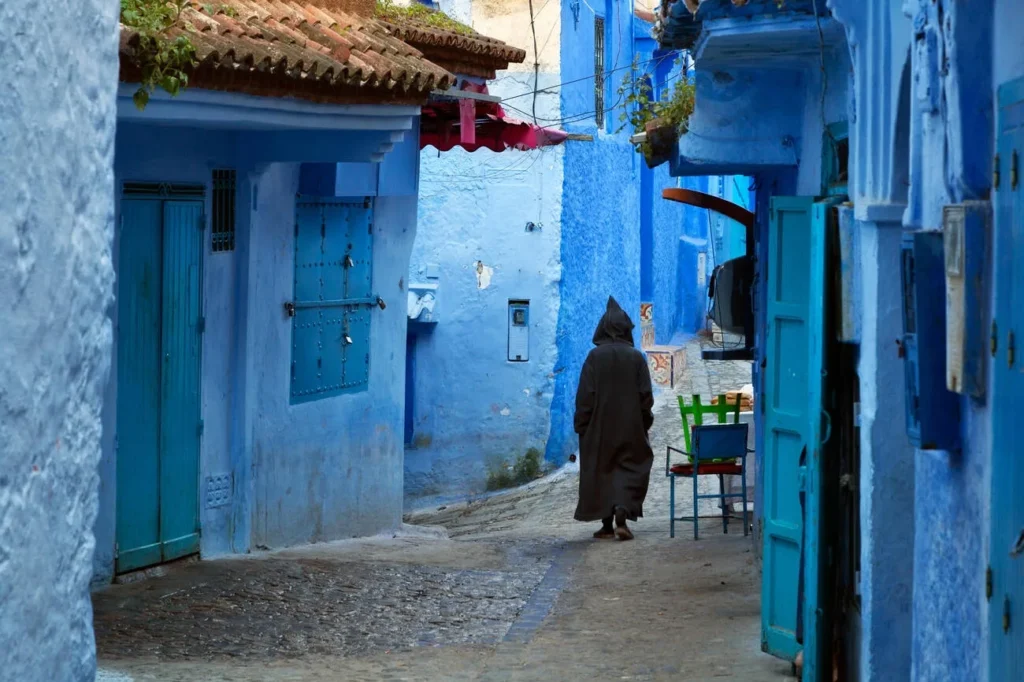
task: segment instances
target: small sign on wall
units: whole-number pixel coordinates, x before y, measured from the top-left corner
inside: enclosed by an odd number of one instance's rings
[[[706,252],[699,252],[697,255],[697,287],[703,287],[706,282]]]

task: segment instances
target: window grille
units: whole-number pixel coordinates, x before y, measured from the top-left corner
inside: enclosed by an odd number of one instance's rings
[[[233,251],[235,247],[235,235],[236,213],[235,201],[236,193],[236,171],[232,169],[213,170],[212,217],[212,252],[219,252]]]
[[[595,17],[594,30],[594,52],[595,120],[596,124],[600,129],[605,123],[605,23],[604,17]]]

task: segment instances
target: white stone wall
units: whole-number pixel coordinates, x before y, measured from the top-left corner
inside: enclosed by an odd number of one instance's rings
[[[0,1],[0,126],[0,296],[0,469],[0,679],[52,682],[92,680],[96,666],[88,588],[94,545],[92,529],[97,503],[101,392],[109,370],[112,332],[107,312],[112,303],[113,149],[117,71],[117,3],[111,0]]]

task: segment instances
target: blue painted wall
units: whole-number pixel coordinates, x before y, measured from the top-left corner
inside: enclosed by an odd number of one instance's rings
[[[987,619],[990,608],[998,608],[994,599],[991,607],[984,600],[984,579],[989,549],[989,515],[1000,511],[989,508],[992,442],[991,423],[991,382],[986,401],[964,400],[962,404],[964,443],[962,453],[916,452],[916,495],[915,505],[916,526],[914,580],[913,680],[930,681],[944,679],[987,680],[987,637],[1003,636],[1000,631],[990,634]],[[905,221],[908,227],[925,228],[940,224],[943,204],[988,197],[991,186],[991,160],[994,149],[994,89],[1002,83],[1024,75],[1024,47],[1007,29],[1024,18],[1024,11],[1016,2],[984,2],[969,11],[954,3],[943,3],[941,16],[938,7],[922,7],[914,21],[945,42],[952,57],[944,78],[923,51],[914,46],[913,79],[940,82],[946,102],[943,108],[934,111],[926,100],[912,99],[911,116],[923,124],[912,129],[911,202]],[[943,648],[952,644],[980,654],[962,658],[947,654]],[[944,182],[933,182],[932,177],[944,177]]]
[[[499,153],[484,149],[471,153],[459,148],[440,154],[430,146],[420,153],[422,174],[417,233],[408,278],[411,283],[438,283],[437,323],[431,329],[417,328],[414,340],[415,363],[412,441],[405,458],[405,488],[409,498],[483,492],[489,468],[522,455],[530,448],[544,450],[548,435],[555,363],[555,336],[559,302],[561,215],[564,145],[526,152],[511,150]],[[511,298],[530,301],[530,353],[528,362],[508,362],[508,303]],[[532,78],[510,72],[488,85],[490,93],[511,98],[510,104],[532,110],[532,97],[515,97],[532,89]],[[558,119],[557,74],[541,74],[539,95],[536,108],[540,119]]]
[[[640,264],[640,158],[628,141],[629,131],[614,132],[620,127],[617,90],[623,74],[632,61],[633,14],[631,4],[622,1],[583,5],[576,24],[569,2],[562,2],[562,72],[561,105],[566,131],[595,135],[592,143],[566,144],[561,218],[562,222],[561,252],[562,270],[557,337],[558,355],[547,458],[560,465],[579,445],[572,427],[575,393],[582,364],[592,346],[591,337],[610,294],[616,298],[635,323],[634,342],[639,348]],[[593,72],[594,11],[604,13],[606,26],[606,69],[613,72],[607,79],[605,126],[599,130],[593,116],[595,108]]]
[[[410,283],[438,283],[437,323],[430,328],[416,326],[412,446],[407,449],[405,463],[406,495],[421,504],[425,497],[467,494],[484,489],[488,466],[536,447],[558,464],[578,446],[571,422],[577,377],[608,295],[615,295],[637,323],[636,344],[640,344],[639,313],[642,256],[654,306],[658,339],[665,342],[686,325],[693,331],[702,317],[707,298],[696,290],[696,252],[706,250],[706,213],[661,199],[661,189],[679,184],[664,167],[648,171],[627,140],[630,131],[620,130],[624,103],[616,93],[635,55],[656,80],[679,76],[670,54],[655,77],[649,26],[635,21],[630,3],[619,0],[581,6],[577,23],[567,2],[560,5],[559,71],[547,71],[552,56],[542,57],[537,100],[538,121],[573,132],[594,135],[594,141],[568,141],[559,147],[526,153],[452,150],[439,155],[432,147],[423,151],[418,234],[410,266]],[[507,363],[508,299],[527,299],[531,301],[530,362]],[[525,118],[532,116],[533,74],[511,70],[489,85],[491,93],[504,96],[509,114]],[[606,16],[606,121],[600,131],[594,123],[594,10]],[[455,2],[446,9],[460,16],[475,16],[471,8]],[[477,272],[478,261],[486,273],[483,283]],[[526,222],[541,228],[527,232]]]
[[[236,248],[234,252],[210,253],[208,236],[204,256],[204,308],[207,326],[203,341],[202,414],[204,425],[200,464],[201,553],[207,557],[264,546],[275,547],[371,534],[396,527],[402,522],[402,439],[406,324],[405,281],[415,229],[418,168],[418,122],[412,118],[413,129],[380,163],[369,163],[370,148],[359,131],[291,135],[286,152],[275,151],[266,133],[193,129],[124,122],[117,127],[115,171],[118,191],[123,180],[194,182],[209,185],[212,168],[232,167],[238,170]],[[303,169],[299,163],[272,163],[274,153],[320,161],[337,144],[350,150],[347,164],[310,166],[313,172],[327,168],[324,192],[339,196],[374,196],[373,290],[390,305],[372,313],[369,391],[290,406],[291,323],[281,305],[293,297],[294,205]],[[108,582],[113,572],[114,547],[116,394],[119,380],[114,371],[105,394],[100,513],[96,522],[95,582]],[[222,473],[233,476],[231,504],[207,509],[205,502],[205,478]],[[254,150],[269,150],[270,160],[254,158]]]
[[[0,55],[10,66],[1,78],[4,93],[0,110],[0,289],[5,299],[0,347],[0,669],[5,680],[87,682],[95,676],[95,653],[88,585],[92,567],[93,521],[96,515],[102,391],[110,364],[111,325],[107,313],[112,303],[111,239],[113,222],[112,175],[117,69],[117,14],[115,2],[47,0],[32,4],[0,3]]]

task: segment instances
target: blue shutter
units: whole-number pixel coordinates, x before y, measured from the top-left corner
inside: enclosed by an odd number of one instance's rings
[[[296,225],[295,296],[296,307],[293,325],[293,359],[292,402],[302,402],[365,389],[368,383],[370,330],[372,310],[372,210],[369,203],[352,203],[344,201],[319,200],[298,204]]]
[[[320,391],[322,376],[324,312],[319,307],[297,308],[293,321],[293,336],[291,386],[291,401],[295,403],[315,399]],[[323,300],[322,286],[324,263],[322,243],[323,216],[322,209],[318,204],[301,203],[297,206],[295,232],[295,258],[294,297],[296,301],[313,302]]]
[[[364,205],[350,205],[348,213],[348,246],[353,265],[349,270],[346,285],[347,298],[372,298],[372,208]],[[371,323],[371,308],[364,306],[347,308],[346,313],[346,326],[353,343],[345,348],[344,371],[344,383],[347,390],[356,390],[368,384]]]
[[[1019,547],[1024,525],[1024,458],[1021,444],[1024,439],[1024,423],[1019,414],[1024,395],[1024,266],[1024,184],[1021,173],[1024,162],[1024,78],[1001,85],[998,91],[998,180],[994,189],[995,227],[994,259],[995,311],[992,330],[995,337],[992,362],[993,386],[992,394],[991,497],[989,556],[991,575],[991,594],[988,599],[989,680],[1018,680],[1024,667],[1024,554]]]

